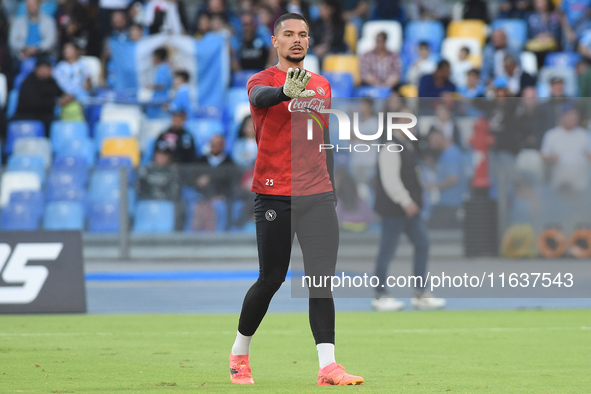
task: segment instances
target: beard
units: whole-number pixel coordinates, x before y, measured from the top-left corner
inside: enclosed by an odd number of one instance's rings
[[[294,63],[298,63],[304,60],[305,56],[305,55],[300,56],[302,57],[295,57],[288,55],[287,57],[286,55],[286,60],[287,60]]]

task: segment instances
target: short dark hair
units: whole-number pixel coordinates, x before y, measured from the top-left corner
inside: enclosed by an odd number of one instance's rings
[[[449,61],[445,60],[441,60],[437,65],[437,70],[440,70],[444,68],[445,67],[449,67],[451,66]]]
[[[167,60],[168,60],[168,52],[166,48],[162,47],[159,47],[161,48],[157,48],[154,52],[153,55],[161,61],[163,62]]]
[[[384,31],[382,31],[378,33],[376,37],[378,37],[382,36],[385,42],[386,40],[387,42],[388,37],[387,33]]]
[[[276,20],[276,21],[274,25],[273,34],[276,35],[283,22],[287,20],[301,20],[305,22],[309,30],[309,24],[307,20],[302,15],[295,13],[287,13],[282,15]]]
[[[471,52],[469,47],[465,46],[461,47],[460,51],[464,51],[469,55]]]
[[[480,76],[480,70],[479,70],[475,68],[471,69],[467,72],[468,75],[473,74],[478,75],[476,76]]]
[[[420,41],[418,44],[419,49],[421,47],[426,47],[430,49],[430,44],[426,41]]]
[[[190,80],[190,76],[188,72],[185,70],[178,70],[174,72],[175,77],[179,77],[183,79],[185,81],[183,82],[188,82]]]

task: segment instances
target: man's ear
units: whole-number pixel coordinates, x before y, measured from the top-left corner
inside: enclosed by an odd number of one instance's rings
[[[273,36],[275,35],[271,36],[271,40],[274,47],[277,48],[278,48],[277,40],[275,36]]]

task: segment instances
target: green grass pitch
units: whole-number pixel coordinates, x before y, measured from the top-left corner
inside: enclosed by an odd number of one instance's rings
[[[251,363],[256,386],[234,386],[229,383],[228,354],[234,339],[237,315],[108,315],[0,316],[0,393],[24,392],[47,393],[175,393],[224,392],[289,393],[337,391],[393,393],[403,392],[588,393],[591,389],[591,313],[586,310],[561,310],[557,311],[410,312],[388,313],[337,313],[337,361],[345,365],[348,370],[365,378],[365,385],[352,387],[315,387],[318,366],[315,348],[305,313],[268,314],[251,345]]]

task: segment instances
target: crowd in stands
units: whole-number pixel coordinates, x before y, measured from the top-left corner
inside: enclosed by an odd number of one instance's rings
[[[558,188],[587,189],[591,140],[586,129],[591,107],[573,98],[591,96],[591,0],[501,0],[497,1],[393,0],[203,0],[196,3],[186,0],[7,0],[0,10],[0,87],[2,159],[7,169],[0,182],[2,228],[55,228],[51,218],[65,226],[69,202],[83,215],[70,226],[97,232],[113,232],[118,228],[119,168],[129,169],[130,213],[136,231],[220,231],[252,229],[252,196],[248,190],[257,150],[245,86],[250,76],[278,61],[271,40],[274,21],[286,11],[304,14],[311,27],[311,47],[304,66],[328,78],[335,97],[360,97],[360,129],[377,130],[377,111],[412,111],[428,120],[420,145],[427,200],[424,214],[432,219],[433,227],[459,224],[458,212],[469,190],[471,123],[462,120],[485,116],[496,139],[492,156],[493,172],[513,168],[521,153],[534,151],[550,168],[551,183]],[[155,34],[180,35],[201,39],[214,33],[227,39],[231,75],[224,106],[199,108],[191,92],[194,77],[166,45],[154,49],[149,59],[152,78],[122,104],[113,79],[127,78],[114,66],[111,42],[137,43]],[[337,172],[340,216],[352,231],[367,229],[374,218],[371,208],[376,155],[353,155],[341,162]],[[35,172],[38,179],[29,184],[9,172]],[[28,209],[41,200],[45,209]],[[412,104],[414,96],[424,101]]]

